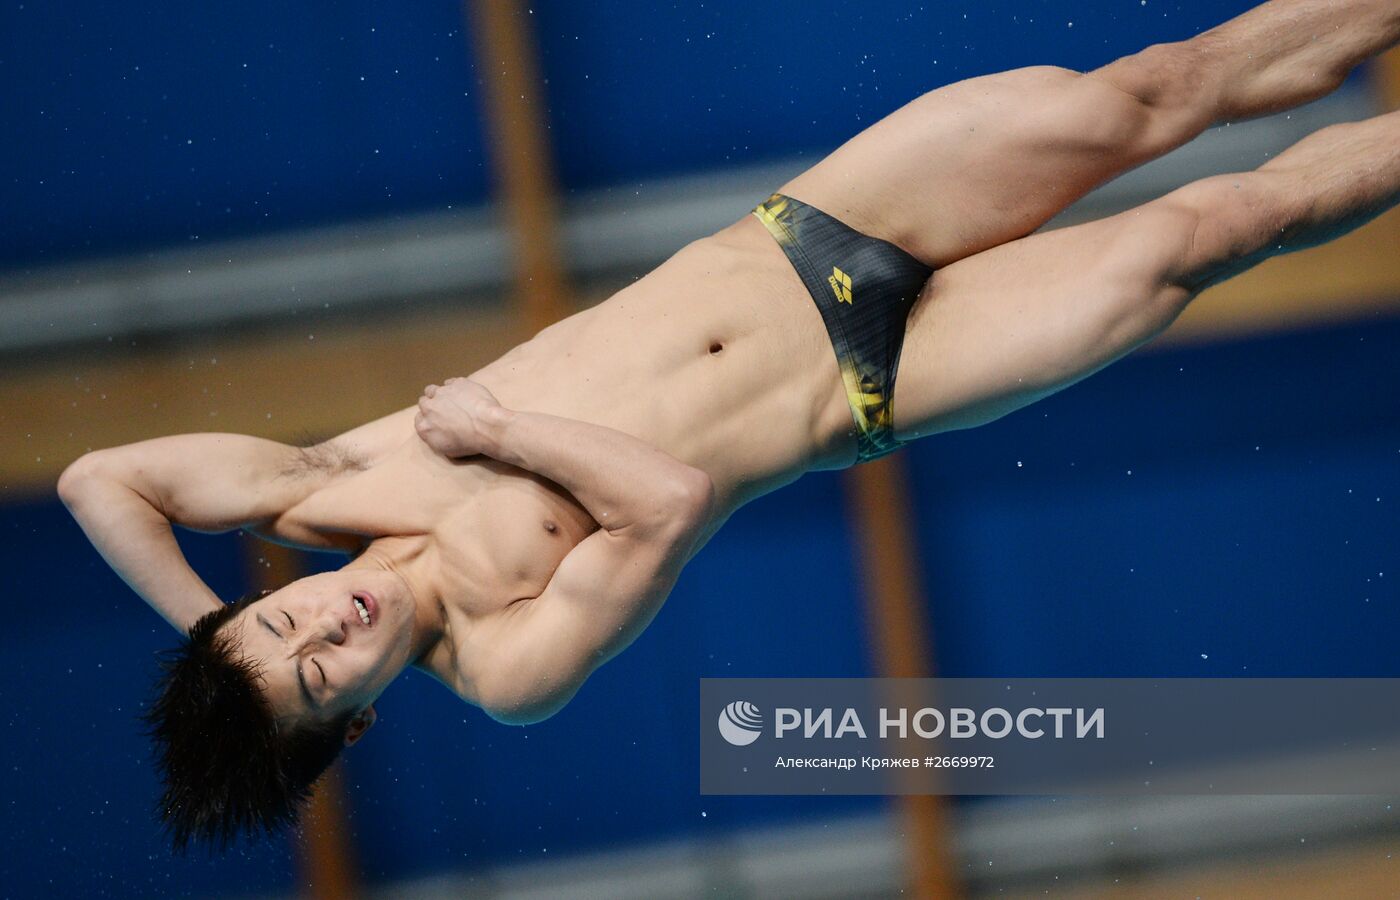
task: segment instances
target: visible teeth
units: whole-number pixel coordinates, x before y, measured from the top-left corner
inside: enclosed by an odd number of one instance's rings
[[[370,617],[366,607],[358,597],[354,597],[353,601],[363,623],[369,626],[370,622]]]

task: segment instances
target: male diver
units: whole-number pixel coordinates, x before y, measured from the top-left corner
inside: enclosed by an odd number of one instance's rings
[[[1390,0],[1274,0],[1186,41],[1154,45],[1088,73],[1039,66],[960,81],[919,97],[862,132],[722,231],[693,243],[609,300],[552,325],[477,372],[427,387],[418,403],[308,448],[233,433],[166,436],[85,454],[63,472],[58,492],[107,563],[189,640],[164,659],[159,695],[145,716],[158,743],[165,790],[160,809],[178,844],[291,823],[318,774],[375,722],[374,700],[405,667],[415,666],[503,723],[534,723],[562,708],[592,671],[630,644],[656,614],[685,564],[737,507],[812,470],[840,468],[878,457],[915,438],[985,423],[1079,381],[1157,335],[1205,288],[1273,256],[1332,239],[1386,210],[1400,198],[1400,112],[1319,130],[1256,170],[1205,178],[1119,215],[1047,232],[1032,232],[1093,187],[1187,142],[1213,124],[1274,113],[1328,94],[1356,65],[1400,40],[1400,3]],[[171,523],[210,533],[241,528],[280,544],[348,553],[348,565],[225,605],[194,573],[177,549]]]

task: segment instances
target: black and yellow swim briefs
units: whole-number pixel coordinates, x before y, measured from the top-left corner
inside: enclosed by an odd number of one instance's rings
[[[895,439],[892,412],[895,380],[908,314],[933,270],[893,244],[858,232],[826,213],[776,192],[754,210],[788,257],[820,311],[837,356],[840,371],[857,430],[857,463],[881,457],[902,445]]]

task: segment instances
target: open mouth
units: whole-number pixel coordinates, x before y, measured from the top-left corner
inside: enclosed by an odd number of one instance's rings
[[[354,594],[352,598],[355,609],[362,623],[367,627],[372,627],[377,615],[377,605],[372,597],[367,594]]]

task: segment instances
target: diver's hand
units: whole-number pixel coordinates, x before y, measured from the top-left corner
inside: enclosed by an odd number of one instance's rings
[[[419,436],[435,451],[448,458],[456,458],[480,454],[490,455],[495,427],[505,415],[505,411],[486,387],[465,377],[448,378],[443,385],[428,384],[418,402],[419,411],[415,417],[415,428]]]

